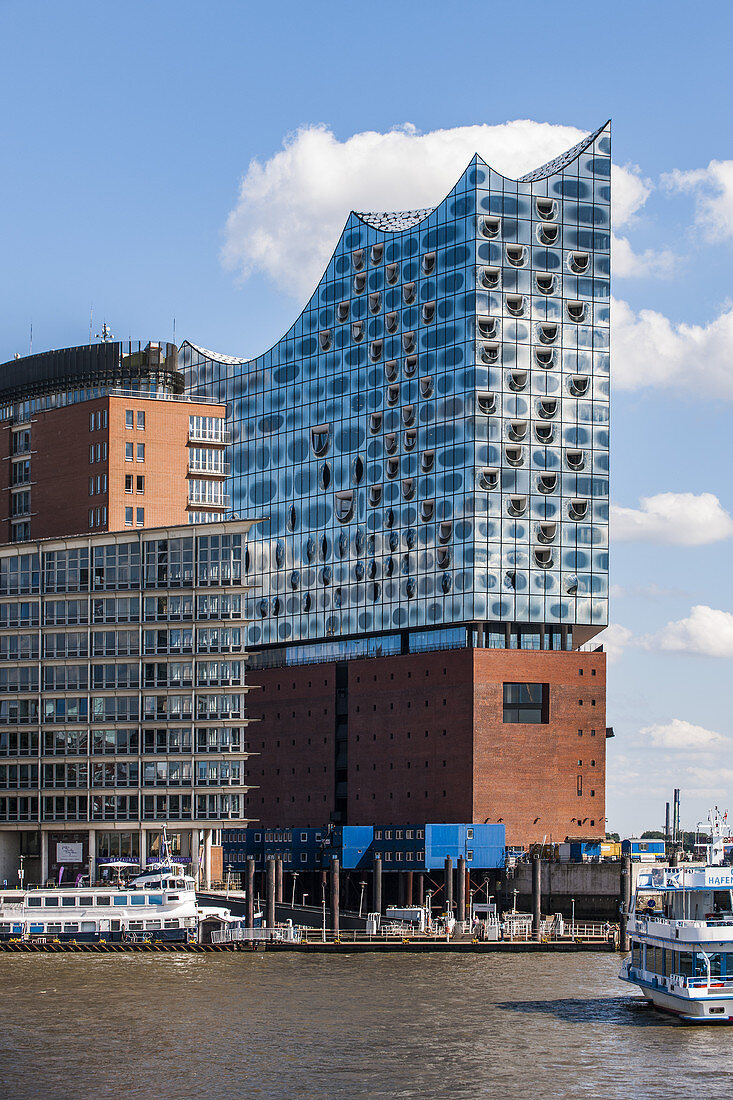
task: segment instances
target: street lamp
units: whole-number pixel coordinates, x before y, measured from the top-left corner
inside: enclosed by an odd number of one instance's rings
[[[299,872],[293,870],[292,894],[291,903],[291,907],[295,907],[295,898],[296,884]]]
[[[362,916],[362,912],[363,904],[364,894],[367,884],[364,880],[359,883],[360,889],[359,916],[360,917]]]

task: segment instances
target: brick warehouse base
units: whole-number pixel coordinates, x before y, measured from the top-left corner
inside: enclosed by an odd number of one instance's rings
[[[605,653],[462,649],[254,671],[251,675],[250,717],[259,721],[251,727],[250,751],[261,754],[250,758],[249,782],[255,787],[248,799],[247,816],[266,826],[318,826],[331,819],[342,824],[404,825],[416,822],[504,822],[509,845],[562,841],[568,836],[601,837],[605,835]],[[544,722],[532,723],[504,722],[503,685],[507,683],[547,684]]]

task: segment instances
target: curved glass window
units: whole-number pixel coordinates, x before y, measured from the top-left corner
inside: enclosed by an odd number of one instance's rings
[[[497,336],[498,330],[498,323],[496,318],[487,315],[479,316],[477,322],[479,335],[485,339],[492,339]]]
[[[411,304],[415,301],[416,295],[416,284],[413,282],[404,284],[403,289],[403,297],[405,304]]]
[[[429,451],[424,451],[421,457],[421,468],[423,472],[429,472],[432,470],[434,463],[434,450],[427,450]]]
[[[436,262],[436,252],[432,252],[424,255],[422,261],[422,269],[424,274],[427,275],[434,273]]]
[[[368,299],[370,312],[375,315],[379,313],[381,309],[381,293],[377,292],[373,293],[370,293]]]
[[[484,217],[479,220],[479,231],[482,236],[488,239],[493,239],[499,236],[501,225],[501,220],[497,217]]]
[[[390,312],[385,315],[385,326],[388,333],[393,334],[397,331],[399,324],[399,312]]]
[[[329,329],[319,331],[319,345],[322,351],[326,351],[330,349],[332,341],[332,331]]]
[[[482,489],[489,491],[497,488],[499,484],[499,469],[494,467],[485,467],[480,470],[479,477],[479,484]]]
[[[569,267],[575,274],[584,274],[589,268],[590,257],[587,252],[571,252],[568,258]]]
[[[451,539],[453,527],[452,522],[448,521],[444,521],[439,524],[438,531],[438,538],[441,543],[446,543]]]
[[[354,493],[352,489],[348,491],[340,491],[335,494],[335,514],[338,521],[342,523],[346,522],[352,517],[354,510]]]
[[[379,339],[371,342],[370,347],[370,358],[373,363],[381,359],[383,349],[383,341]]]
[[[319,471],[319,483],[321,488],[325,490],[329,487],[331,480],[331,473],[329,463],[323,463]]]
[[[515,391],[521,391],[526,387],[529,375],[527,371],[522,371],[516,370],[510,372],[507,381],[509,388]]]
[[[550,344],[554,342],[557,337],[558,331],[558,326],[556,323],[548,322],[543,322],[539,324],[537,332],[539,339],[543,344]]]
[[[549,198],[536,198],[535,203],[535,208],[538,216],[544,220],[551,220],[555,218],[558,212],[558,205],[557,201]]]
[[[568,387],[571,394],[576,397],[583,397],[588,391],[590,383],[590,377],[582,375],[572,375],[569,379]]]
[[[322,456],[326,454],[329,448],[330,440],[330,425],[326,424],[311,427],[311,444],[313,451],[316,456]]]
[[[552,550],[548,548],[535,548],[534,553],[534,557],[536,565],[541,568],[551,568],[553,564]]]
[[[370,433],[375,434],[381,430],[383,417],[382,413],[372,413],[370,416]]]
[[[481,358],[485,363],[490,364],[497,362],[499,360],[500,352],[500,344],[497,342],[487,342],[481,344],[480,349]]]
[[[385,271],[386,279],[388,284],[392,285],[396,284],[399,278],[399,265],[395,263],[386,265]]]
[[[451,559],[451,551],[449,547],[442,547],[438,546],[436,554],[436,561],[439,568],[444,569],[450,565]]]
[[[421,378],[419,384],[421,396],[425,398],[431,396],[433,389],[433,382],[432,377],[425,377]]]
[[[385,363],[384,368],[386,378],[388,382],[394,382],[398,376],[398,362],[395,360],[390,360]]]
[[[353,281],[354,293],[362,293],[366,286],[366,274],[356,274]]]
[[[422,501],[420,511],[422,520],[426,522],[430,521],[434,514],[434,501],[433,499]]]
[[[361,457],[357,456],[352,463],[351,470],[351,479],[353,484],[358,485],[362,481],[364,473],[364,464]]]
[[[540,244],[548,246],[554,245],[557,241],[559,237],[559,226],[556,224],[541,224],[537,226],[537,238]]]
[[[422,318],[424,323],[429,323],[433,321],[435,314],[436,305],[434,301],[425,303],[422,308]]]
[[[548,349],[536,347],[534,350],[534,354],[535,360],[538,366],[544,369],[548,369],[552,367],[554,363],[555,355],[554,349],[550,348]]]
[[[568,318],[575,322],[581,322],[585,319],[586,307],[585,303],[581,301],[568,301],[566,304],[566,310]]]
[[[507,262],[513,266],[518,267],[524,266],[527,260],[528,251],[525,245],[509,244],[505,245]]]
[[[407,332],[402,334],[402,343],[403,349],[407,354],[415,349],[415,336],[414,332]]]
[[[509,446],[505,446],[505,458],[508,464],[514,467],[522,466],[523,462],[523,451],[521,447]]]
[[[350,301],[340,302],[337,308],[337,316],[339,321],[343,322],[349,319],[350,313]]]
[[[353,270],[359,271],[364,267],[365,259],[365,253],[363,248],[353,251],[351,257]]]
[[[397,404],[400,394],[399,385],[390,385],[387,390],[387,401],[390,406]]]
[[[479,279],[481,285],[486,289],[497,289],[500,283],[500,269],[496,267],[485,267],[481,269]]]
[[[359,321],[357,322],[353,322],[351,327],[352,339],[356,342],[360,342],[364,336],[365,327],[363,321]]]
[[[577,498],[572,500],[571,501],[569,507],[569,515],[571,519],[578,521],[584,520],[588,513],[588,500]]]
[[[415,481],[413,478],[403,479],[402,486],[402,495],[405,500],[412,500],[415,493]]]
[[[524,495],[514,495],[509,497],[507,508],[508,514],[515,518],[524,515],[527,507],[527,497]]]
[[[550,419],[556,415],[558,404],[557,399],[551,398],[547,398],[539,401],[537,407],[538,415],[545,419]]]
[[[496,411],[497,405],[497,399],[496,394],[490,391],[478,391],[476,395],[476,400],[479,411],[485,414],[492,414]]]
[[[545,543],[551,543],[555,540],[557,532],[557,524],[553,522],[545,522],[539,524],[538,531],[538,541]]]
[[[406,451],[411,451],[415,446],[417,438],[417,433],[416,429],[412,428],[405,431],[404,436],[404,445]]]
[[[413,424],[415,419],[415,407],[412,403],[403,407],[402,412],[402,416],[403,424],[407,427]]]
[[[393,432],[384,434],[384,447],[387,454],[394,454],[397,449],[397,434]]]
[[[417,370],[418,360],[417,356],[413,355],[409,355],[405,357],[404,366],[404,372],[406,377],[412,377]]]
[[[553,293],[555,286],[555,279],[554,275],[547,273],[541,273],[537,272],[535,276],[535,281],[537,289],[540,293],[549,295]]]
[[[583,469],[585,463],[582,450],[568,450],[566,453],[566,460],[569,468],[576,471]]]
[[[527,431],[527,420],[514,420],[509,422],[508,435],[509,439],[515,442],[520,442],[525,438]]]
[[[537,483],[538,490],[543,493],[550,493],[556,490],[558,483],[558,479],[557,474],[551,473],[540,474]]]
[[[539,442],[544,445],[551,443],[554,437],[554,426],[551,424],[535,424],[535,434],[538,441]]]
[[[517,316],[522,316],[525,308],[525,299],[523,295],[506,295],[506,307],[510,314]]]
[[[384,247],[382,243],[372,245],[370,255],[372,265],[378,265],[382,260]]]
[[[390,480],[395,478],[399,473],[399,458],[391,458],[387,460],[385,468],[386,475]]]

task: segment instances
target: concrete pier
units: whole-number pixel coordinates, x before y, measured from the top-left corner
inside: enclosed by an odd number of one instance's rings
[[[338,937],[339,933],[339,906],[340,884],[340,867],[338,857],[333,857],[331,863],[331,881],[330,904],[331,927],[334,937]]]
[[[248,857],[246,868],[246,914],[247,926],[251,928],[254,924],[255,881],[255,861],[253,857]]]

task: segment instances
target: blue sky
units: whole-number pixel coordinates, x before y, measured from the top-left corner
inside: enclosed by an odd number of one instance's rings
[[[0,3],[3,171],[0,175],[0,361],[28,352],[31,323],[34,351],[80,343],[106,318],[118,338],[170,338],[175,335],[232,355],[253,355],[268,347],[297,315],[322,264],[314,234],[333,244],[350,207],[381,209],[399,201],[408,185],[417,205],[437,204],[474,149],[509,176],[532,168],[612,116],[616,199],[612,498],[615,503],[608,717],[618,736],[609,744],[608,827],[624,831],[660,824],[672,786],[681,786],[683,821],[693,827],[714,801],[726,808],[733,792],[732,729],[724,686],[733,659],[733,602],[730,582],[733,494],[728,436],[733,390],[733,154],[730,147],[730,4],[712,1],[697,20],[686,2],[481,4],[337,3],[259,5],[228,2],[27,3]],[[302,246],[291,255],[277,233],[283,223],[297,224]]]

